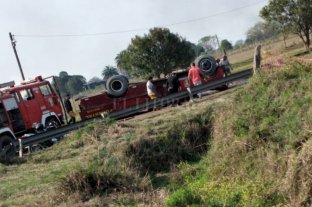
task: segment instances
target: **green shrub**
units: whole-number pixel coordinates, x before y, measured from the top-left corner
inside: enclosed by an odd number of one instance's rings
[[[103,162],[98,160],[93,161],[85,168],[80,167],[71,171],[66,177],[63,177],[60,183],[60,190],[66,194],[79,193],[82,197],[87,198],[91,196],[97,195],[108,194],[114,192],[131,192],[142,191],[150,187],[150,183],[147,177],[142,178],[136,171],[126,166],[122,163],[112,157]]]
[[[200,205],[202,203],[200,195],[195,191],[193,191],[189,189],[179,189],[169,197],[166,203],[168,207],[183,207]]]

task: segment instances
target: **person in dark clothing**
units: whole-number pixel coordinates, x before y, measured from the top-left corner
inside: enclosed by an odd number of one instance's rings
[[[168,77],[167,82],[167,87],[169,94],[172,94],[178,92],[179,86],[180,88],[180,83],[178,78],[176,74],[174,73],[170,73],[172,74]]]
[[[175,73],[171,73],[167,80],[167,89],[169,93],[170,94],[177,93],[179,89],[180,85],[179,79],[178,78],[176,74]],[[180,106],[180,100],[175,100],[172,105],[175,105],[177,102]]]
[[[70,96],[68,93],[65,98],[64,104],[65,108],[66,111],[70,118],[68,122],[68,124],[75,123],[76,121],[75,114],[73,110],[73,108],[70,101]]]

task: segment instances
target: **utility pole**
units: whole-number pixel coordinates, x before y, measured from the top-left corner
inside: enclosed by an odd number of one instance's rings
[[[222,53],[221,48],[221,46],[217,35],[215,35],[215,37],[217,41],[218,47],[221,53]],[[223,49],[223,55],[226,55],[226,51],[227,50]]]
[[[221,54],[221,48],[218,36],[216,34],[215,37],[217,41],[218,46],[218,50],[216,51],[220,51]],[[222,57],[222,54],[221,55]]]
[[[22,68],[18,55],[16,49],[16,41],[11,33],[11,31],[9,34],[11,42],[12,47],[16,58],[17,60],[18,65],[20,70],[21,75],[23,80],[25,80],[24,74]]]
[[[215,35],[216,40],[217,40],[218,47],[220,50],[220,43],[217,35]]]

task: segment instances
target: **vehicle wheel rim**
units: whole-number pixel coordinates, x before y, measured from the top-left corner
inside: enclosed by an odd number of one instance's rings
[[[122,88],[122,83],[119,81],[114,81],[113,83],[112,81],[111,87],[112,85],[112,89],[116,91],[120,91]]]

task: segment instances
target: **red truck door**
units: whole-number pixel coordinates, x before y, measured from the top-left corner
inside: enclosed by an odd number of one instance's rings
[[[18,106],[18,104],[16,99],[13,95],[11,98],[7,98],[2,101],[4,103],[0,105],[0,111],[2,118],[3,123],[7,123],[11,129],[15,134],[25,131],[25,126],[23,118]]]
[[[37,87],[30,89],[23,89],[19,91],[20,99],[20,109],[25,121],[25,125],[27,129],[33,128],[34,127],[33,124],[36,123],[41,123],[42,109],[43,109],[41,105],[38,102],[36,98],[35,94],[39,93],[39,88]]]
[[[56,95],[51,88],[50,84],[47,84],[39,86],[40,92],[41,93],[37,95],[40,96],[40,101],[42,106],[45,106],[42,108],[45,108],[45,111],[54,112],[58,117],[62,116],[62,109],[60,104]],[[44,111],[43,112],[44,114]]]

